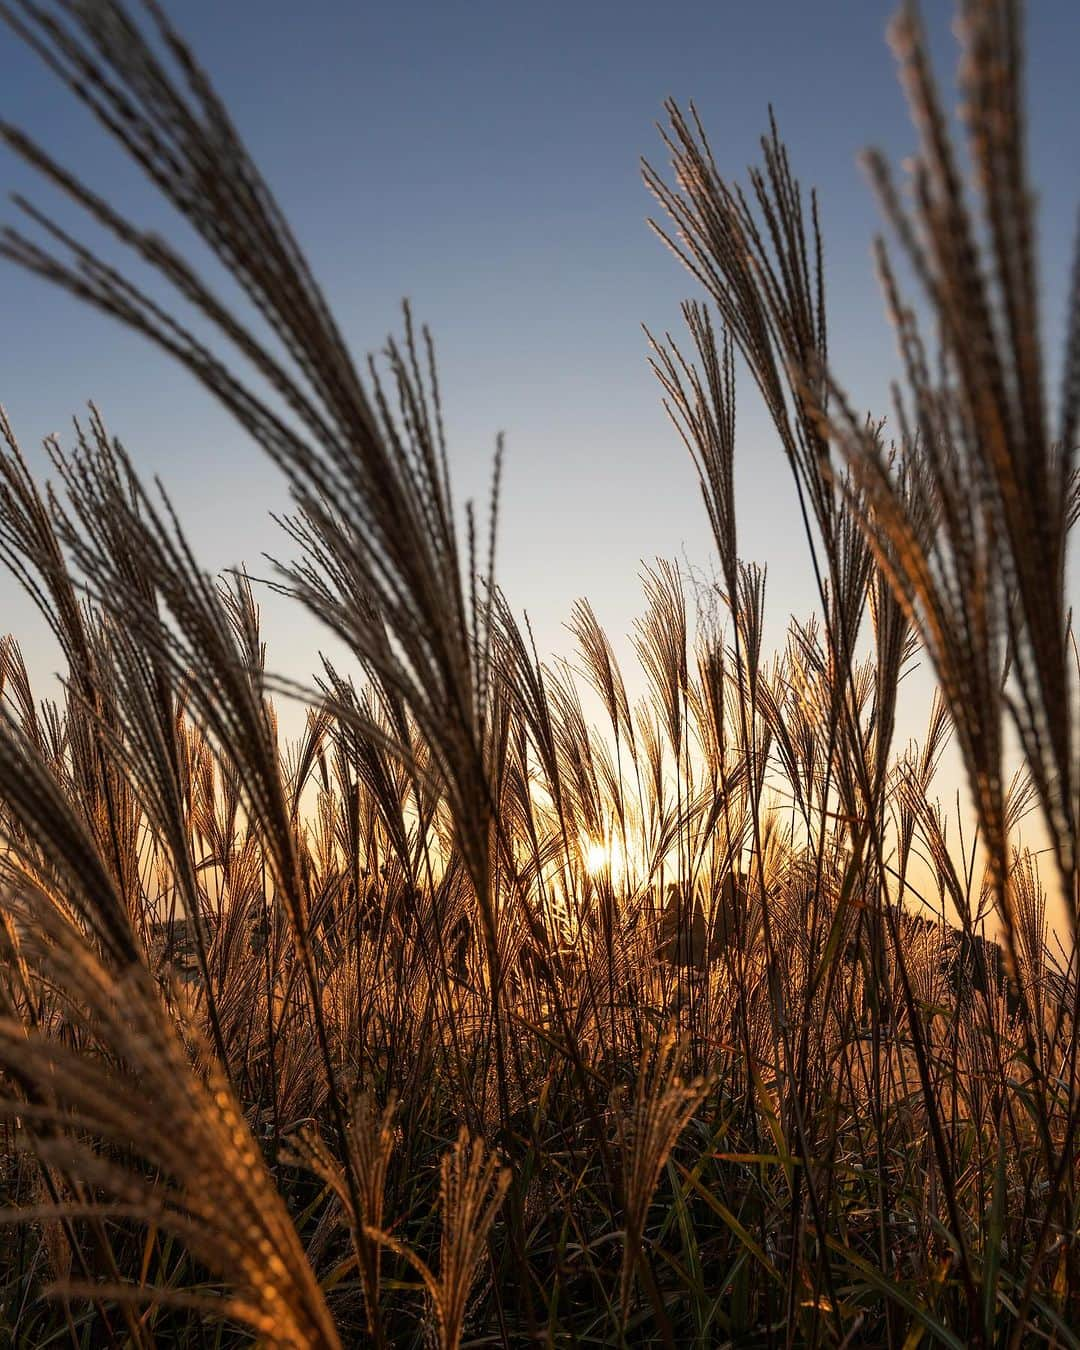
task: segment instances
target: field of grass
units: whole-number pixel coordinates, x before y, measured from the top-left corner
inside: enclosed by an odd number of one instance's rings
[[[297,694],[268,667],[252,583],[202,572],[167,501],[92,411],[73,446],[51,445],[53,483],[36,482],[6,422],[0,464],[0,556],[45,616],[64,656],[63,695],[37,698],[14,636],[0,642],[0,1336],[18,1346],[633,1345],[989,1347],[1080,1344],[1080,1073],[1078,1069],[1076,657],[1065,577],[1066,538],[1079,508],[1072,454],[1080,405],[1080,299],[1060,359],[1042,351],[1033,206],[1025,169],[1020,6],[1007,0],[962,0],[965,147],[952,144],[915,10],[903,7],[890,32],[921,145],[906,188],[870,158],[889,237],[878,262],[905,374],[886,424],[850,406],[830,365],[817,209],[772,127],[748,181],[726,180],[693,113],[670,104],[666,168],[646,171],[660,234],[688,267],[702,300],[684,307],[685,336],[651,340],[660,393],[699,470],[720,585],[706,618],[680,568],[661,562],[648,572],[636,645],[645,695],[634,699],[589,603],[574,608],[575,669],[544,661],[494,577],[499,465],[488,518],[454,511],[432,343],[411,317],[377,362],[357,367],[284,220],[192,54],[155,7],[10,1],[0,12],[119,141],[230,273],[260,321],[249,328],[164,238],[146,235],[17,130],[1,136],[151,268],[222,341],[211,350],[175,315],[35,211],[0,238],[0,253],[144,333],[212,390],[287,477],[294,501],[276,584],[342,642],[352,663],[315,669],[301,738],[280,735],[274,701]],[[769,408],[802,509],[821,608],[773,654],[763,648],[764,572],[739,557],[734,496],[736,361]],[[929,661],[940,686],[921,745],[898,745],[894,730],[905,671]],[[959,835],[935,796],[935,766],[952,738],[966,770],[974,809]],[[1016,844],[1019,823],[1046,844],[1038,856]],[[1050,412],[1046,368],[1063,392]]]

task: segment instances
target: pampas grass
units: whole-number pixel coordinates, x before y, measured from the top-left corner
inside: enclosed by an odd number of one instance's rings
[[[171,310],[24,200],[0,253],[146,335],[212,391],[282,471],[294,499],[272,585],[338,637],[348,657],[315,664],[306,691],[277,680],[251,577],[206,575],[168,502],[96,411],[48,448],[53,479],[38,483],[7,421],[0,423],[0,558],[49,623],[65,662],[59,694],[39,701],[14,636],[0,642],[0,1315],[15,1344],[202,1345],[726,1344],[768,1346],[1075,1345],[1080,1315],[1076,909],[1075,657],[1063,563],[1074,517],[1080,309],[1070,311],[1060,409],[1049,415],[1023,121],[1021,12],[1011,0],[963,0],[959,8],[970,190],[936,90],[917,10],[903,5],[890,33],[921,140],[909,205],[880,156],[868,162],[895,243],[877,254],[905,374],[888,423],[854,411],[830,362],[822,219],[772,123],[745,184],[728,179],[696,113],[668,105],[670,170],[645,169],[664,237],[704,293],[681,310],[688,336],[648,336],[662,400],[699,474],[720,583],[707,591],[665,559],[645,568],[633,679],[585,598],[570,615],[575,661],[547,663],[495,579],[499,449],[486,522],[454,504],[434,344],[409,311],[379,360],[355,362],[285,219],[195,57],[157,4],[0,2],[0,13],[202,238],[258,315],[242,322],[165,238],[147,234],[17,128],[2,138],[167,285]],[[748,368],[788,458],[818,589],[818,614],[792,620],[780,652],[765,650],[765,568],[740,556],[735,489],[737,357]],[[925,653],[941,686],[919,745],[895,744],[904,674]],[[935,771],[954,736],[973,792],[974,821],[938,800]],[[295,743],[278,726],[278,700],[302,694],[309,710]],[[891,257],[898,246],[922,295],[919,322]]]

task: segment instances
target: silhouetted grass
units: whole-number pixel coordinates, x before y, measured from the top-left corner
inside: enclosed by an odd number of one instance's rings
[[[1047,411],[1030,187],[1025,172],[1019,4],[962,0],[962,80],[975,192],[966,191],[913,7],[903,7],[891,32],[921,143],[908,204],[878,157],[870,170],[930,325],[924,337],[882,243],[880,271],[905,370],[888,426],[851,408],[829,363],[820,224],[773,125],[744,187],[724,178],[696,116],[669,105],[671,176],[646,167],[667,240],[705,292],[683,308],[688,338],[649,338],[665,404],[697,467],[717,550],[720,601],[692,622],[682,571],[662,559],[647,571],[635,642],[645,694],[632,700],[609,639],[586,600],[573,608],[578,667],[545,665],[494,579],[498,457],[487,524],[455,514],[432,344],[412,322],[365,371],[353,364],[305,258],[194,57],[155,5],[10,1],[0,13],[132,155],[252,301],[264,328],[248,329],[162,237],[146,235],[16,129],[3,138],[160,275],[254,374],[250,385],[176,317],[27,203],[0,252],[147,335],[215,393],[286,475],[295,501],[276,585],[342,639],[355,665],[314,672],[304,735],[283,740],[273,698],[295,692],[270,673],[249,578],[205,575],[170,508],[93,410],[69,449],[51,441],[54,484],[37,485],[6,422],[0,466],[0,554],[51,625],[66,664],[61,698],[37,700],[15,639],[0,643],[0,1116],[0,1317],[13,1345],[464,1344],[863,1346],[1078,1344],[1078,1199],[1076,662],[1065,583],[1066,536],[1078,510],[1072,456],[1080,394],[1080,303],[1072,306],[1057,424]],[[763,649],[765,571],[739,556],[734,485],[736,353],[750,370],[791,466],[821,606],[772,656]],[[901,679],[924,652],[941,685],[920,747],[894,744]],[[955,834],[933,792],[937,761],[954,733],[972,789],[976,829]],[[1017,839],[1026,816],[1049,840],[1049,876]],[[1064,901],[1064,956],[1046,928],[1047,888]],[[597,694],[605,725],[589,725],[583,689]]]

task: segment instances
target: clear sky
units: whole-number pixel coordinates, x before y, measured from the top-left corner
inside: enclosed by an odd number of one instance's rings
[[[530,612],[542,651],[569,649],[562,625],[576,596],[587,594],[614,635],[627,633],[640,607],[639,563],[662,553],[707,568],[712,550],[692,469],[660,406],[639,324],[661,331],[678,323],[678,303],[696,289],[645,226],[653,205],[640,180],[639,155],[664,161],[655,123],[665,96],[696,100],[723,172],[738,176],[755,156],[771,100],[800,177],[822,193],[834,362],[860,402],[878,406],[894,359],[869,260],[877,213],[855,158],[871,142],[899,158],[914,145],[883,33],[893,6],[880,0],[691,0],[679,5],[552,0],[548,3],[346,3],[342,0],[173,0],[170,8],[211,74],[296,230],[357,354],[378,346],[405,295],[436,332],[457,492],[485,498],[495,432],[508,438],[498,572],[513,606]],[[35,465],[38,443],[93,398],[143,470],[163,475],[204,564],[220,569],[281,545],[267,512],[285,504],[277,474],[190,377],[120,327],[8,267],[2,274],[0,397]],[[1047,331],[1060,333],[1076,204],[1078,5],[1075,0],[1033,0],[1028,19],[1034,177],[1041,194]],[[745,377],[740,386],[737,469],[741,553],[769,564],[771,634],[778,636],[789,612],[808,613],[814,599],[787,466]],[[0,108],[139,221],[187,238],[111,146],[30,55],[5,33],[0,38]],[[272,664],[298,675],[310,669],[317,633],[279,610],[267,604]],[[954,60],[949,3],[928,0],[940,70],[951,89]],[[66,213],[11,157],[2,157],[0,183]],[[1,581],[6,627],[33,640],[28,611]]]

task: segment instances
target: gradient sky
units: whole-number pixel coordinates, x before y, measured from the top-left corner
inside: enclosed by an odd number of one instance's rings
[[[877,213],[855,158],[871,142],[899,159],[914,145],[883,33],[893,5],[872,0],[767,0],[701,3],[344,3],[339,0],[174,0],[171,8],[226,100],[296,230],[357,353],[377,347],[407,295],[438,341],[457,495],[485,496],[496,431],[507,437],[499,574],[512,605],[529,611],[542,652],[570,649],[562,625],[575,598],[586,593],[615,636],[628,632],[640,608],[639,563],[662,553],[708,569],[712,548],[691,465],[660,407],[640,323],[659,331],[678,325],[678,303],[696,288],[645,225],[653,206],[640,180],[639,155],[664,162],[655,123],[665,96],[696,100],[723,172],[738,176],[753,159],[771,100],[800,177],[821,191],[827,257],[832,359],[859,402],[879,407],[894,358],[869,259]],[[92,397],[145,472],[163,475],[203,563],[219,569],[281,546],[268,512],[286,501],[275,471],[189,376],[120,327],[9,267],[2,273],[0,396],[35,466],[42,436],[60,432]],[[1060,333],[1075,212],[1076,78],[1080,7],[1074,0],[1036,0],[1028,17],[1034,179],[1041,193],[1047,332]],[[738,423],[739,551],[769,565],[770,635],[778,637],[789,613],[807,614],[814,599],[788,468],[746,378],[741,378]],[[0,107],[140,222],[188,239],[139,179],[26,50],[0,36]],[[297,676],[311,669],[317,633],[273,602],[266,605],[271,663]],[[69,215],[17,162],[1,157],[0,184]],[[41,661],[28,608],[3,581],[4,621]],[[951,5],[932,0],[935,50],[951,90]]]

